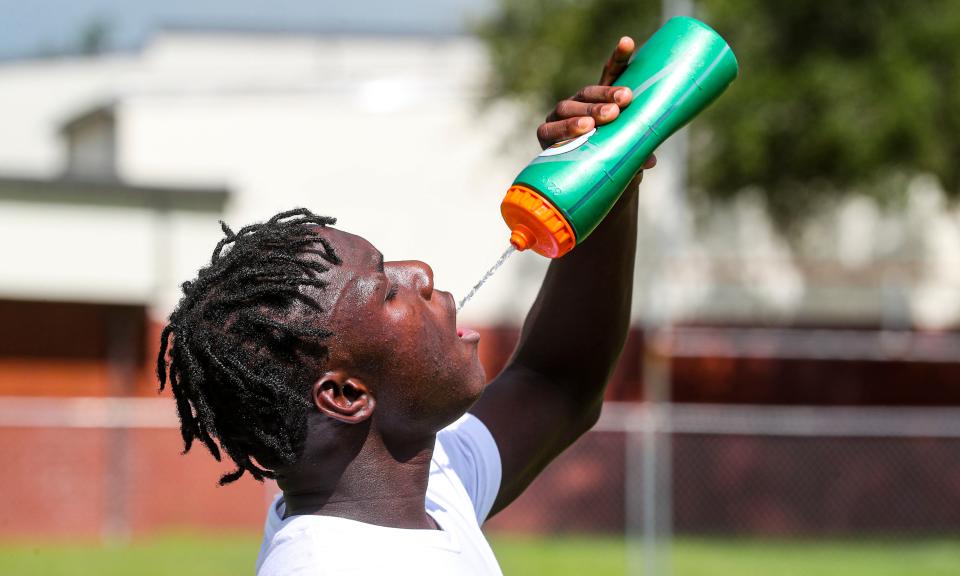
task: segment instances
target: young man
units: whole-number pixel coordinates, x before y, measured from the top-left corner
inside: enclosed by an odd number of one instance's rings
[[[546,465],[593,425],[599,414],[604,387],[624,343],[629,321],[636,236],[638,175],[608,217],[582,246],[550,265],[538,297],[525,322],[519,344],[507,367],[488,386],[477,355],[478,334],[456,327],[454,298],[434,288],[431,268],[421,262],[384,262],[382,254],[363,238],[329,227],[335,220],[296,209],[234,233],[224,225],[225,238],[215,247],[210,265],[184,286],[184,294],[162,335],[158,367],[161,389],[169,378],[175,397],[186,449],[198,438],[218,460],[222,449],[238,467],[220,480],[228,484],[246,472],[258,479],[275,477],[283,493],[270,507],[257,569],[260,576],[348,574],[484,575],[501,573],[479,525],[514,500]],[[629,89],[609,86],[625,67],[635,47],[632,39],[622,38],[604,69],[600,85],[586,87],[571,99],[560,102],[536,133],[543,148],[613,120],[632,97]]]

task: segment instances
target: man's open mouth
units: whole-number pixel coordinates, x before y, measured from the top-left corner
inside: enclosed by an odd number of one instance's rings
[[[470,342],[478,342],[480,339],[480,335],[477,331],[467,328],[458,328],[457,333],[458,337],[463,341]]]

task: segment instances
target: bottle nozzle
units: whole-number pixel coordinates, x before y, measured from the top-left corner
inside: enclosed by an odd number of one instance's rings
[[[516,228],[511,231],[510,243],[519,251],[523,251],[529,248],[534,243],[527,232],[521,228]]]
[[[505,221],[511,232],[510,243],[519,251],[530,249],[548,258],[557,258],[570,251],[576,245],[576,238],[573,229],[561,212],[534,190],[523,185],[514,185],[508,191],[501,204],[501,212]]]

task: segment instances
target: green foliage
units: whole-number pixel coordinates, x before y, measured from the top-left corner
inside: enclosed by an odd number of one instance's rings
[[[95,56],[103,54],[109,51],[112,43],[113,27],[110,20],[103,17],[95,17],[86,22],[76,31],[75,35],[68,38],[66,42],[51,43],[47,42],[39,46],[31,53],[27,57],[50,59],[74,56]]]
[[[493,96],[518,96],[546,114],[558,100],[569,96],[585,84],[593,84],[599,80],[601,68],[619,39],[627,31],[639,38],[647,37],[656,30],[659,20],[659,1],[627,0],[500,0],[502,9],[496,17],[481,26],[480,33],[491,50],[496,73],[493,82]]]
[[[928,172],[936,175],[950,195],[960,195],[960,4],[952,0],[852,0],[829,2],[821,0],[698,0],[696,16],[710,24],[731,44],[740,61],[741,75],[724,96],[694,122],[691,154],[693,183],[712,198],[728,198],[751,186],[764,194],[776,217],[783,221],[807,214],[823,199],[854,190],[881,198],[890,197],[896,175]],[[641,42],[660,24],[660,0],[500,0],[501,10],[479,30],[491,49],[495,72],[492,95],[518,97],[543,113],[583,84],[596,82],[600,67],[620,35],[629,34]]]
[[[101,19],[94,19],[86,24],[81,30],[79,34],[76,49],[78,54],[89,56],[94,56],[104,53],[108,48],[110,43],[111,27],[107,20]]]

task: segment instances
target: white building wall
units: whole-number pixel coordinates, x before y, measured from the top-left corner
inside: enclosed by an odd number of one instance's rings
[[[98,104],[114,102],[117,122],[117,171],[128,182],[145,185],[228,187],[233,195],[224,215],[178,212],[164,216],[118,210],[0,204],[1,296],[148,302],[159,317],[168,313],[179,296],[178,286],[205,262],[219,235],[218,217],[237,227],[298,205],[338,217],[343,228],[367,237],[391,259],[420,258],[434,266],[437,286],[462,296],[506,247],[507,233],[498,213],[499,200],[519,169],[537,152],[533,129],[538,121],[508,105],[482,106],[488,64],[481,43],[470,38],[358,37],[169,33],[156,37],[141,54],[132,56],[0,64],[0,172],[48,177],[59,174],[66,156],[56,133],[63,121]],[[781,321],[912,321],[937,328],[960,320],[960,281],[955,273],[960,242],[960,215],[942,203],[943,193],[921,178],[905,211],[884,211],[860,199],[810,224],[805,238],[791,246],[773,229],[762,207],[748,198],[696,218],[689,207],[660,194],[671,184],[663,167],[648,174],[644,186],[635,315]],[[547,261],[534,254],[520,254],[513,258],[464,311],[464,322],[478,325],[518,322],[531,302]],[[57,253],[71,262],[62,271],[43,270],[41,255]],[[902,272],[875,274],[891,262]]]
[[[520,153],[504,154],[504,148],[516,134],[516,115],[503,106],[481,110],[485,67],[483,50],[475,40],[459,38],[439,40],[406,39],[248,40],[229,38],[226,42],[189,38],[183,43],[161,39],[144,57],[155,75],[168,68],[197,80],[172,92],[159,88],[126,96],[120,110],[120,173],[132,182],[226,184],[235,193],[225,219],[234,226],[264,219],[281,210],[301,206],[339,218],[341,227],[369,238],[390,259],[421,259],[434,266],[436,286],[462,295],[506,246],[507,234],[499,215],[499,201],[521,163],[537,152],[531,130]],[[525,283],[514,305],[509,294],[518,284],[507,279],[518,271],[510,271],[463,314],[467,318],[489,323],[515,321],[532,299],[532,288]],[[174,297],[170,293],[158,307],[168,308]],[[539,257],[523,255],[540,269]]]
[[[70,58],[51,60],[0,63],[0,173],[45,177],[57,173],[65,167],[66,158],[59,131],[62,124],[74,116],[115,97],[130,76],[136,74],[138,65],[134,57],[116,56],[97,58]]]
[[[137,59],[105,63],[105,69],[91,72],[92,62],[77,61],[58,67],[24,64],[21,71],[0,70],[0,85],[16,85],[19,96],[1,110],[31,108],[17,134],[50,134],[47,138],[35,138],[27,155],[5,137],[0,152],[0,171],[51,177],[64,168],[63,144],[54,136],[59,123],[86,107],[105,101],[116,102],[118,173],[124,181],[141,185],[230,187],[232,199],[224,218],[236,228],[298,205],[338,217],[343,228],[366,236],[391,259],[422,259],[434,266],[437,286],[461,296],[506,247],[507,233],[498,213],[499,201],[519,166],[537,152],[532,131],[518,132],[515,112],[503,105],[480,110],[486,64],[481,45],[467,38],[317,38],[198,34],[162,34]],[[220,232],[216,219],[181,214],[167,217],[172,224],[167,240],[158,240],[150,227],[123,224],[124,215],[104,211],[95,225],[77,232],[75,262],[98,250],[97,230],[114,229],[137,237],[129,246],[153,246],[158,242],[172,247],[165,263],[156,260],[155,250],[139,251],[139,265],[126,270],[138,280],[114,284],[108,275],[99,275],[101,287],[60,281],[61,293],[78,298],[147,298],[159,315],[167,313],[179,296],[179,283],[192,276],[208,256]],[[508,277],[545,267],[537,255],[522,255],[464,313],[465,319],[491,323],[516,321],[532,300],[535,284],[511,282]],[[26,273],[6,291],[28,296],[47,293],[46,276]],[[44,89],[61,96],[36,107],[34,99]],[[526,143],[511,142],[523,133]]]
[[[5,201],[0,206],[0,298],[133,303],[149,302],[154,293],[153,250],[153,214],[143,209],[65,204],[61,205]]]
[[[115,162],[117,157],[115,129],[112,116],[108,118],[100,116],[76,124],[62,137],[66,143],[67,150],[66,173],[73,177],[99,179],[108,179],[115,178],[116,172]]]

